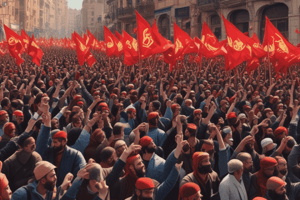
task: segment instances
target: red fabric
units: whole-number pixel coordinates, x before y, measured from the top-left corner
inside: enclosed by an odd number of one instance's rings
[[[159,38],[154,34],[152,29],[147,21],[135,10],[136,14],[137,30],[137,40],[140,54],[140,58],[143,59],[147,58],[152,55],[155,54],[164,52],[163,51]]]
[[[24,51],[23,45],[22,44],[22,40],[21,36],[20,36],[13,31],[5,25],[3,25],[5,30],[5,34],[7,39],[8,48],[11,56],[16,59],[16,62],[19,67],[24,61],[21,57],[21,55]]]
[[[118,39],[120,42],[122,40],[123,36],[115,30],[115,35]]]
[[[136,64],[139,60],[138,53],[138,48],[136,39],[135,39],[129,35],[126,31],[123,30],[123,36],[121,41],[123,45],[124,51],[124,64],[128,65],[129,66]]]
[[[35,40],[34,36],[33,34],[31,40],[30,38],[30,43],[28,49],[28,53],[32,58],[32,62],[39,66],[41,65],[41,60],[44,54],[42,50],[40,49]]]
[[[275,190],[285,185],[286,184],[285,181],[284,182],[281,178],[273,176],[274,177],[271,177],[268,179],[267,184],[266,186],[268,190]]]
[[[268,200],[262,197],[256,197],[252,200]]]
[[[28,52],[28,48],[30,43],[30,38],[22,28],[21,33],[22,41],[23,47],[24,47],[26,52]]]
[[[127,109],[127,113],[128,111],[135,112],[136,112],[136,109],[132,108],[128,108],[130,109]]]
[[[200,176],[199,175],[198,169],[199,163],[200,162],[206,158],[209,158],[209,154],[205,152],[195,152],[192,157],[193,163],[193,173],[195,177],[204,188],[205,186],[205,182],[206,184],[207,180],[202,180]],[[208,179],[208,176],[207,177]]]
[[[3,129],[4,134],[5,134],[9,136],[11,131],[14,129],[15,129],[15,127],[14,123],[10,122],[8,122],[4,124]]]
[[[282,126],[278,127],[276,130],[275,128],[274,135],[276,138],[280,133],[285,132],[285,134],[288,134],[288,131],[285,127]]]
[[[100,42],[96,39],[94,35],[91,33],[90,32],[88,29],[87,32],[89,40],[87,46],[93,48],[95,50],[101,50],[101,46]]]
[[[236,117],[236,113],[235,112],[231,112],[227,115],[227,119],[237,118]]]
[[[107,103],[103,102],[99,104],[100,108],[101,106],[104,107],[108,107]]]
[[[147,136],[145,136],[141,138],[140,141],[140,145],[143,147],[147,146],[153,141],[151,137]]]
[[[298,27],[295,31],[295,33],[299,34],[300,33],[298,29]]]
[[[7,111],[3,110],[0,111],[0,116],[6,114],[8,114]]]
[[[81,101],[78,101],[77,104],[79,106],[83,106],[85,104]]]
[[[148,121],[159,116],[158,112],[151,112],[148,116]]]
[[[218,40],[207,24],[204,21],[202,29],[201,42],[202,43],[201,50],[202,54],[207,58],[215,57],[219,55],[224,55],[226,54],[226,50],[223,46]]]
[[[74,41],[76,45],[76,50],[78,61],[81,66],[85,63],[83,62],[87,62],[90,67],[94,64],[96,63],[96,59],[94,57],[90,52],[90,46],[89,48],[86,44],[86,41],[81,38],[75,31],[74,34]]]
[[[134,162],[134,161],[139,158],[140,158],[140,155],[138,154],[130,156],[129,156],[126,161],[125,169],[124,167],[125,173],[126,175],[131,174],[132,176],[132,173],[129,168],[131,164],[132,166]]]
[[[57,133],[53,135],[53,139],[62,138],[67,139],[67,133],[64,131],[61,131],[57,132]]]
[[[180,189],[179,194],[179,199],[183,198],[187,198],[193,195],[194,195],[200,191],[200,189],[199,185],[196,185],[198,184],[191,182],[187,182],[189,183],[185,183]]]
[[[188,129],[197,130],[197,126],[196,125],[192,123],[188,123],[187,127]]]
[[[13,112],[13,116],[14,115],[17,117],[23,116],[22,117],[24,116],[22,111],[18,110],[17,110]]]
[[[195,109],[194,112],[194,114],[196,114],[200,113],[201,115],[202,111],[201,109]]]
[[[155,188],[155,186],[152,179],[147,177],[144,177],[140,178],[137,180],[135,185],[138,190],[143,190]]]
[[[106,44],[106,54],[108,57],[115,56],[120,56],[123,51],[123,46],[121,42],[116,38],[106,26],[104,26],[104,40]]]

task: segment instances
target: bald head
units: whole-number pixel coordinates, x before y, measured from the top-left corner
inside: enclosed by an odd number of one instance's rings
[[[121,155],[124,151],[125,150],[127,149],[127,146],[124,140],[119,140],[117,141],[116,142],[114,148],[116,152],[118,158],[119,157],[121,156]]]

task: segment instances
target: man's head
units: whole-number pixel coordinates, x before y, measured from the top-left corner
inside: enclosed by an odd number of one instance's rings
[[[200,109],[195,109],[193,113],[194,118],[194,122],[199,125],[200,125],[200,122],[202,118],[202,110]]]
[[[124,140],[119,140],[117,141],[116,142],[114,148],[116,152],[117,157],[120,157],[123,152],[128,148]]]
[[[131,106],[127,106],[129,107],[126,109],[127,114],[129,119],[135,119],[136,117],[136,111],[135,107]]]
[[[28,135],[22,135],[19,137],[18,144],[20,146],[22,150],[26,152],[31,153],[35,150],[36,146],[35,139],[32,137]]]
[[[158,112],[151,112],[150,114],[149,112],[148,118],[149,126],[156,127],[158,126],[158,122],[159,116]]]
[[[57,177],[55,171],[55,166],[47,161],[38,161],[40,162],[36,163],[36,166],[33,172],[35,176],[35,178],[44,189],[51,191],[53,191],[56,184]]]
[[[274,177],[270,177],[267,182],[266,187],[268,191],[269,196],[273,199],[276,200],[282,200],[286,199],[286,190],[285,188],[286,184],[287,183],[278,177],[272,176]]]
[[[114,126],[113,129],[113,135],[118,138],[124,138],[124,126],[121,122],[117,122]]]
[[[161,103],[157,100],[150,102],[149,105],[149,111],[152,112],[156,112],[154,111],[159,112],[160,106],[161,108]]]
[[[283,176],[286,176],[288,171],[287,164],[287,162],[284,157],[278,156],[275,157],[275,158],[278,164],[276,167],[277,176],[280,178],[283,178]]]
[[[150,153],[154,153],[156,151],[157,147],[153,141],[151,137],[147,136],[145,136],[141,138],[140,141],[140,145],[142,146],[142,150],[143,154]]]
[[[231,128],[229,127],[231,126],[225,126],[222,131],[222,137],[225,143],[231,146],[233,145],[232,132]]]
[[[154,192],[155,186],[152,179],[147,177],[142,177],[137,180],[135,186],[135,193],[137,197],[137,200],[153,200],[154,198]]]
[[[238,154],[236,158],[242,162],[243,164],[243,168],[245,172],[252,172],[253,170],[253,163],[252,158],[250,154],[246,152],[242,152]]]
[[[8,111],[2,110],[0,112],[0,124],[4,124],[8,122],[9,122],[9,116],[7,112]]]
[[[187,182],[189,183],[185,183],[180,189],[179,194],[179,199],[182,200],[201,200],[201,197],[203,197],[201,193],[201,190],[198,184],[191,182]]]
[[[9,122],[8,122],[4,124],[3,129],[4,134],[10,137],[10,138],[15,137],[15,134],[16,128],[14,124],[15,123]]]
[[[274,148],[276,148],[277,144],[273,143],[273,140],[270,138],[265,138],[261,141],[262,153],[263,154],[267,155],[265,156],[270,156],[273,152]]]
[[[5,174],[1,173],[0,174],[0,194],[1,200],[10,200],[12,196],[12,192],[9,186],[9,183],[7,178]]]
[[[103,171],[102,166],[96,163],[92,163],[94,164],[91,164],[91,168],[88,170],[89,174],[89,187],[90,187],[92,191],[98,191],[97,185],[103,180],[103,175],[102,177]]]
[[[207,174],[212,172],[211,164],[209,158],[209,154],[205,152],[195,152],[193,155],[192,159],[193,161],[193,168],[194,172],[202,174]]]
[[[63,150],[66,146],[67,142],[67,133],[63,131],[59,131],[53,135],[52,144],[53,147],[55,152],[59,152]]]
[[[130,176],[134,176],[140,178],[140,177],[144,177],[146,172],[145,166],[139,154],[136,155],[128,157],[127,162],[126,160],[125,173],[128,174]]]
[[[23,122],[24,120],[24,116],[22,111],[18,110],[17,110],[13,112],[13,120],[17,122],[17,124],[19,124]]]
[[[282,126],[280,126],[274,131],[274,135],[276,139],[276,140],[281,141],[282,139],[283,138],[287,136],[288,136],[288,132],[286,128]]]
[[[116,152],[114,148],[110,147],[106,147],[101,151],[100,155],[101,163],[99,163],[103,166],[101,167],[105,167],[101,164],[104,164],[107,168],[110,167],[114,166],[114,165],[118,158]]]
[[[228,162],[228,173],[235,176],[238,181],[239,181],[243,174],[243,164],[240,160],[236,159],[233,159]]]
[[[262,173],[267,177],[269,177],[273,176],[275,169],[276,165],[277,167],[277,163],[276,159],[275,159],[271,157],[264,157],[264,158],[260,160],[260,165]]]
[[[194,123],[188,123],[187,126],[185,133],[185,136],[189,138],[190,137],[196,137],[197,127]]]
[[[203,140],[203,144],[201,148],[201,151],[204,152],[208,153],[210,157],[211,162],[213,159],[214,161],[214,152],[215,154],[214,144],[212,140]]]
[[[59,120],[57,118],[53,118],[51,121],[51,128],[52,130],[57,129],[59,129]]]

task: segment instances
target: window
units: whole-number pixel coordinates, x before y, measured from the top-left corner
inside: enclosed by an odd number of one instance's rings
[[[94,21],[94,18],[91,18],[91,21]]]
[[[92,10],[91,15],[94,16],[94,11],[93,12]]]

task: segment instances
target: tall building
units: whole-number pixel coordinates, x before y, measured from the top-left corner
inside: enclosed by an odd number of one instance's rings
[[[97,39],[99,39],[101,34],[102,32],[103,34],[103,27],[105,7],[105,1],[103,0],[84,0],[82,4],[82,8],[81,12],[82,16],[82,29],[84,33],[85,33],[87,29],[92,33],[94,34]]]
[[[54,0],[55,8],[55,28],[56,32],[54,35],[55,37],[62,38],[67,36],[68,30],[68,1],[66,0]]]
[[[69,7],[68,16],[69,16],[68,19],[68,32],[67,36],[70,37],[71,37],[71,35],[75,30],[76,32],[77,26],[77,16],[79,15],[81,18],[81,11],[76,9],[70,9]]]

